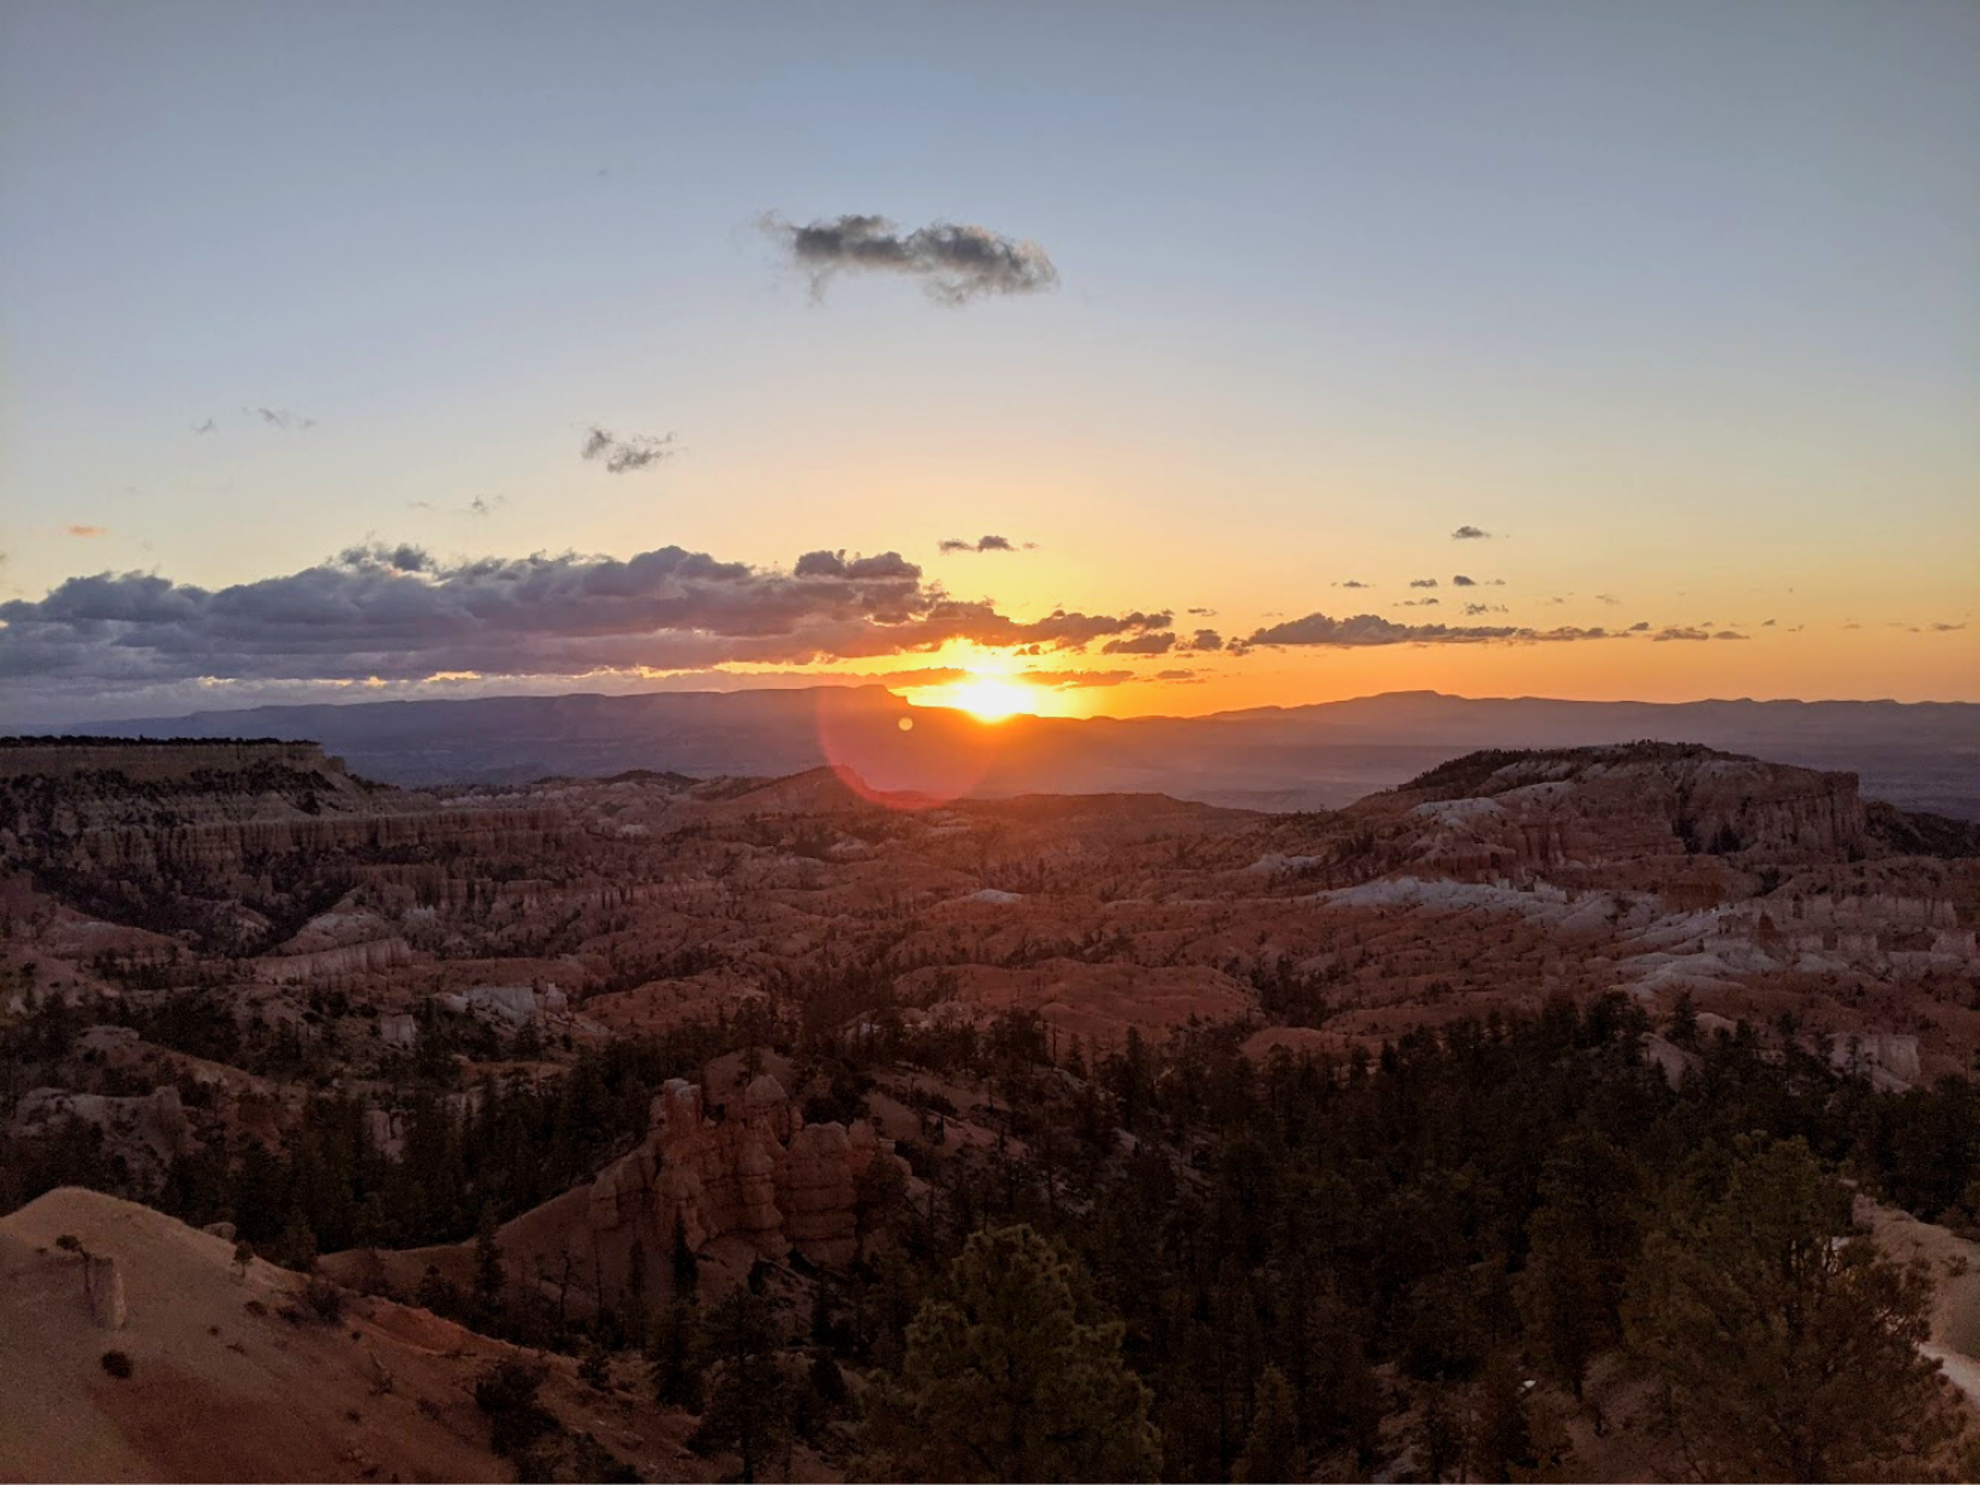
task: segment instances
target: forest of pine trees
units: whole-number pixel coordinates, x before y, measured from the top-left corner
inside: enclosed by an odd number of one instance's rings
[[[579,1319],[503,1304],[499,1277],[416,1296],[525,1343],[603,1358],[641,1352],[656,1400],[699,1411],[703,1445],[743,1456],[758,1479],[794,1437],[871,1472],[916,1479],[1043,1469],[1021,1429],[975,1464],[928,1443],[940,1420],[1024,1415],[1026,1406],[966,1379],[988,1369],[957,1338],[962,1316],[1003,1311],[1046,1378],[1078,1374],[1147,1428],[1128,1437],[1087,1437],[1078,1419],[1053,1432],[1083,1441],[1049,1457],[1060,1478],[1246,1479],[1369,1472],[1393,1449],[1402,1412],[1421,1468],[1488,1479],[1572,1473],[1558,1421],[1534,1410],[1526,1380],[1539,1375],[1579,1399],[1596,1358],[1623,1351],[1661,1380],[1670,1428],[1709,1472],[1756,1478],[1846,1476],[1876,1459],[1932,1457],[1952,1428],[1916,1352],[1924,1290],[1852,1236],[1843,1174],[1927,1219],[1971,1221],[1980,1173],[1979,1106],[1965,1079],[1893,1096],[1742,1029],[1693,1042],[1699,1066],[1677,1086],[1644,1057],[1642,1011],[1617,998],[1412,1032],[1371,1057],[1246,1059],[1231,1032],[1206,1030],[1055,1068],[1039,1024],[1015,1015],[986,1031],[809,1043],[797,1027],[783,1046],[843,1117],[878,1073],[903,1063],[985,1081],[1007,1139],[980,1154],[908,1152],[932,1185],[926,1201],[894,1210],[894,1237],[842,1274],[819,1274],[808,1306],[752,1292],[704,1308],[686,1243],[651,1255],[653,1310]],[[480,1264],[498,1266],[492,1226],[571,1187],[641,1138],[652,1092],[765,1030],[712,1025],[581,1053],[558,1078],[487,1081],[473,1100],[429,1081],[407,1086],[404,1156],[389,1160],[366,1139],[364,1109],[332,1094],[312,1099],[286,1149],[208,1147],[140,1196],[196,1224],[225,1218],[265,1257],[302,1264],[317,1250],[466,1241],[481,1230]],[[1831,1375],[1790,1347],[1728,1362],[1698,1327],[1778,1328],[1781,1318],[1857,1337],[1861,1374]],[[116,1184],[82,1138],[5,1152],[10,1206],[57,1182]],[[843,1379],[852,1370],[920,1425],[904,1433],[860,1422]],[[32,1018],[6,1031],[8,1056],[42,1054],[61,1028]],[[985,1288],[983,1253],[1002,1244],[998,1268],[1036,1277],[1000,1298]],[[1826,1389],[1849,1388],[1849,1407],[1825,1407]],[[1780,1240],[1763,1251],[1749,1237],[1769,1224]]]

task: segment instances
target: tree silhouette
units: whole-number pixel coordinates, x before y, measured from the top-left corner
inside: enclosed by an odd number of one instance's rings
[[[975,1232],[950,1268],[946,1290],[924,1303],[909,1329],[903,1375],[868,1407],[859,1472],[900,1480],[1151,1480],[1160,1468],[1160,1449],[1148,1415],[1152,1394],[1122,1362],[1120,1323],[1084,1324],[1076,1312],[1071,1267],[1054,1246],[1027,1225]]]

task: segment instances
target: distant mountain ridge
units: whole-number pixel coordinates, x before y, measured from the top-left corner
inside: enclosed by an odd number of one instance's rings
[[[1433,692],[1404,692],[1285,708],[1261,708],[1194,718],[1013,718],[990,728],[959,712],[913,707],[881,686],[746,691],[519,697],[262,707],[88,724],[54,731],[144,737],[268,737],[317,740],[362,775],[401,784],[517,782],[552,775],[603,776],[641,768],[695,775],[787,776],[851,752],[854,767],[883,754],[910,772],[883,787],[919,787],[902,736],[926,757],[947,749],[979,760],[968,790],[975,794],[1157,792],[1204,802],[1277,810],[1337,807],[1479,748],[1577,747],[1642,740],[1695,743],[1813,768],[1855,772],[1867,798],[1980,820],[1980,704],[1874,701],[1589,702],[1539,698],[1464,698]]]

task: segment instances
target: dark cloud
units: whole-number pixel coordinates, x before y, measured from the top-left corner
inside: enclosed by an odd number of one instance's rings
[[[1198,628],[1185,647],[1193,651],[1210,652],[1221,651],[1224,647],[1224,640],[1219,631],[1207,628]]]
[[[1109,688],[1137,680],[1136,672],[1124,669],[1101,671],[1090,670],[1068,671],[1032,668],[1018,673],[1016,678],[1026,683],[1047,689]]]
[[[771,214],[760,219],[759,227],[782,247],[796,267],[810,276],[813,293],[821,296],[831,277],[840,271],[859,270],[892,272],[922,278],[927,295],[944,304],[960,305],[980,296],[1037,292],[1057,285],[1058,273],[1047,255],[1037,244],[1013,239],[980,226],[939,222],[902,234],[893,222],[883,216],[851,214],[798,226]]]
[[[1464,611],[1468,616],[1475,616],[1490,613],[1503,613],[1508,612],[1507,606],[1502,604],[1491,604],[1479,602],[1473,602],[1465,604]]]
[[[592,424],[579,452],[585,461],[602,461],[608,473],[617,474],[639,471],[673,456],[678,451],[673,448],[674,436],[671,432],[665,436],[635,435],[621,436],[607,429]]]
[[[1642,633],[1650,631],[1652,627],[1648,621],[1639,621],[1629,626],[1628,632],[1633,633]]]
[[[0,602],[0,682],[36,688],[40,701],[214,681],[416,681],[440,672],[572,677],[612,670],[682,670],[729,664],[797,664],[921,653],[954,641],[1066,654],[1103,641],[1160,637],[1127,653],[1160,653],[1174,644],[1169,611],[1090,614],[1059,609],[1031,622],[1013,619],[988,602],[955,600],[894,551],[868,557],[829,551],[807,552],[790,571],[758,568],[670,546],[623,559],[547,554],[443,563],[419,545],[368,542],[303,571],[212,590],[143,572],[72,577],[40,599]]]
[[[1206,607],[1192,607],[1185,610],[1189,616],[1204,617],[1215,616],[1217,612],[1215,609]]]
[[[944,553],[963,553],[1012,552],[1018,550],[1017,545],[1001,535],[985,535],[973,542],[965,539],[944,539],[939,544],[939,550]],[[1025,543],[1027,550],[1032,544]]]
[[[1427,597],[1425,598],[1399,601],[1399,606],[1440,606],[1441,599],[1435,597]]]
[[[1456,587],[1473,587],[1478,585],[1474,579],[1467,575],[1457,574],[1452,577],[1452,585]]]
[[[1314,646],[1348,648],[1404,644],[1455,644],[1501,642],[1564,642],[1618,637],[1603,628],[1559,628],[1545,631],[1513,626],[1459,626],[1401,623],[1368,613],[1340,619],[1316,612],[1296,620],[1256,631],[1245,644],[1273,646]]]
[[[1459,527],[1451,533],[1452,539],[1461,540],[1489,539],[1493,534],[1474,525],[1466,524]]]
[[[1741,641],[1749,639],[1748,635],[1729,629],[1723,629],[1713,633],[1711,638],[1715,640],[1724,640]]]
[[[1965,621],[1956,623],[1950,622],[1934,622],[1929,627],[1934,632],[1944,633],[1961,631],[1968,627]]]
[[[1419,589],[1433,589],[1439,587],[1439,581],[1435,578],[1422,578],[1409,581],[1409,587]]]
[[[802,554],[793,569],[797,577],[828,577],[863,580],[880,579],[920,579],[921,567],[904,559],[898,552],[890,551],[871,557],[857,556],[848,562],[843,549],[833,551],[819,550]]]
[[[1352,579],[1334,583],[1333,586],[1348,589],[1358,590],[1371,588],[1373,585],[1357,580]]]
[[[1101,654],[1144,655],[1156,655],[1168,653],[1177,646],[1177,636],[1167,632],[1146,632],[1132,637],[1111,640],[1102,646]]]
[[[288,431],[300,431],[316,426],[317,419],[303,416],[286,409],[276,409],[263,406],[250,409],[242,408],[243,414],[250,416],[258,416],[265,425]],[[202,428],[194,431],[207,431]],[[208,419],[209,424],[214,420]]]
[[[1652,641],[1657,642],[1685,641],[1690,642],[1706,641],[1712,637],[1707,630],[1693,626],[1668,626],[1652,634]]]

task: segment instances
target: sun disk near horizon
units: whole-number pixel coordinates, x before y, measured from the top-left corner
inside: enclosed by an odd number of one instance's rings
[[[981,722],[998,723],[1018,714],[1035,715],[1040,694],[1038,688],[996,674],[976,673],[965,679],[937,689],[933,694],[934,704],[965,711]]]

